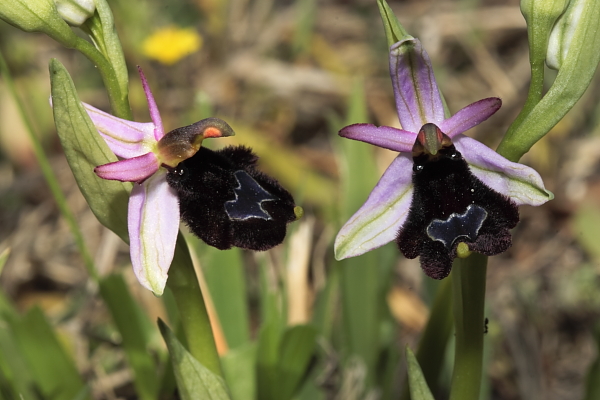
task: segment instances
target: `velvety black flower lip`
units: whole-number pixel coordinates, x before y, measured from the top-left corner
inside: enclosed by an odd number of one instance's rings
[[[363,205],[340,230],[334,244],[335,256],[337,260],[358,256],[392,241],[407,241],[398,245],[406,256],[413,258],[421,255],[421,263],[429,276],[440,278],[448,274],[452,259],[459,254],[464,257],[471,251],[492,255],[510,247],[510,235],[507,230],[518,222],[518,214],[515,207],[523,204],[540,205],[552,199],[552,193],[546,190],[539,174],[530,167],[509,161],[488,147],[462,133],[484,122],[501,107],[500,98],[487,98],[468,105],[447,119],[429,57],[419,41],[407,35],[390,47],[390,72],[401,129],[361,123],[344,127],[338,134],[343,137],[364,142],[395,151],[399,153],[387,169]],[[443,185],[426,179],[428,164],[442,163],[441,173],[452,172]],[[419,138],[424,130],[436,133],[426,138]],[[461,164],[446,172],[451,160]],[[423,177],[412,177],[421,171]],[[432,192],[436,201],[428,199]],[[415,149],[415,142],[422,148]],[[425,153],[425,159],[417,158]]]
[[[420,131],[413,149],[413,171],[412,180],[414,192],[406,221],[399,230],[396,241],[401,252],[408,258],[420,257],[421,266],[427,275],[435,279],[445,278],[450,273],[452,262],[457,256],[457,246],[464,242],[470,250],[486,255],[495,255],[506,251],[511,245],[510,229],[515,227],[519,220],[518,207],[512,200],[490,188],[472,174],[468,165],[449,137],[445,135],[433,124],[426,124]]]
[[[267,250],[281,243],[286,235],[286,224],[297,219],[296,208],[293,197],[274,179],[255,168],[258,158],[248,147],[236,146],[214,151],[203,147],[192,157],[182,162],[167,173],[167,183],[177,192],[182,220],[187,224],[191,231],[208,244],[219,249],[227,249],[234,247],[260,251]]]

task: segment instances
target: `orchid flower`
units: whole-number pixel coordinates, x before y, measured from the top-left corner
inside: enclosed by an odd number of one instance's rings
[[[96,167],[95,174],[104,179],[134,182],[128,205],[128,225],[130,244],[130,255],[135,275],[141,284],[158,295],[162,294],[173,257],[179,228],[180,215],[179,202],[176,191],[167,184],[167,172],[177,166],[180,162],[193,156],[200,148],[203,139],[235,135],[233,131],[224,121],[214,118],[205,119],[187,127],[179,128],[165,134],[158,108],[143,72],[139,69],[140,76],[149,107],[149,111],[152,122],[146,123],[133,122],[115,117],[84,103],[86,110],[99,132],[110,148],[122,160]]]
[[[302,208],[295,205],[292,195],[275,180],[256,168],[258,158],[250,149],[243,146],[229,147],[216,151],[200,147],[204,139],[235,135],[228,124],[218,118],[210,118],[164,133],[160,115],[146,79],[140,68],[140,76],[149,107],[152,123],[138,123],[117,118],[88,105],[84,105],[95,126],[110,148],[122,160],[96,167],[95,174],[104,179],[134,182],[128,208],[128,223],[131,259],[135,275],[141,284],[158,295],[162,294],[170,265],[173,259],[180,218],[207,244],[220,249],[235,247],[260,251],[269,249],[281,243],[285,237],[287,224],[302,216]]]
[[[483,144],[462,133],[483,122],[501,107],[501,99],[487,98],[468,105],[449,118],[445,118],[443,104],[428,55],[417,39],[409,36],[390,47],[390,70],[398,115],[402,129],[361,123],[345,127],[338,134],[343,137],[361,141],[399,152],[363,205],[340,230],[335,241],[335,253],[338,260],[360,255],[395,240],[403,254],[410,259],[420,256],[421,265],[428,276],[439,279],[449,275],[453,258],[468,255],[472,251],[492,255],[505,251],[511,244],[510,230],[518,221],[517,205],[540,205],[553,198],[553,194],[545,189],[540,175],[532,168],[507,160]]]

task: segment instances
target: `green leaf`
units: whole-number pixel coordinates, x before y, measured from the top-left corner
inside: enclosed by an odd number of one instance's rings
[[[19,321],[12,325],[14,336],[17,340],[21,352],[24,356],[35,381],[39,386],[44,396],[56,400],[72,400],[81,394],[85,387],[73,361],[66,353],[45,317],[40,309],[34,307]]]
[[[73,47],[77,37],[70,27],[59,15],[53,0],[2,0],[0,3],[0,18],[12,25],[27,32],[43,32],[64,45],[68,47]]]
[[[94,167],[118,160],[100,136],[78,98],[74,84],[64,66],[55,59],[51,59],[50,66],[51,90],[55,122],[58,134],[68,162],[78,185],[89,206],[99,221],[128,243],[127,222],[127,204],[132,185],[128,183],[104,180],[98,177],[94,172]]]
[[[37,399],[34,389],[36,385],[31,370],[28,365],[24,355],[20,352],[17,341],[14,335],[12,327],[19,319],[18,315],[4,295],[0,291],[0,373],[3,382],[0,382],[0,386],[9,386],[14,395],[8,398],[18,398],[17,393],[21,394],[25,399]]]
[[[278,398],[278,374],[277,367],[279,346],[281,342],[281,330],[277,323],[273,321],[266,321],[262,324],[259,336],[256,361],[257,385],[257,398],[261,400],[285,400]]]
[[[283,337],[279,350],[279,359],[277,364],[278,376],[277,385],[279,389],[279,395],[278,399],[290,399],[295,393],[302,382],[302,378],[306,376],[306,371],[315,349],[317,332],[314,327],[307,325],[299,325],[287,329]]]
[[[166,325],[163,321],[159,319],[158,324],[163,337],[167,345],[171,359],[180,395],[183,400],[195,400],[199,399],[208,400],[231,400],[228,390],[224,381],[205,367],[190,354],[177,339],[173,333]]]
[[[230,390],[232,399],[235,400],[254,400],[256,392],[256,367],[257,347],[255,343],[248,343],[227,352],[221,359],[225,379]]]
[[[130,366],[134,373],[134,381],[136,392],[140,399],[149,400],[156,398],[160,383],[157,372],[158,368],[150,351],[150,339],[152,332],[152,325],[131,295],[126,284],[121,275],[110,275],[100,280],[99,285],[100,291],[122,338],[122,343]]]
[[[302,378],[306,376],[306,370],[315,348],[317,331],[314,327],[306,325],[300,325],[289,328],[282,334],[274,323],[263,324],[259,340],[257,355],[257,398],[263,400],[284,400],[291,399],[301,384]]]
[[[407,365],[411,398],[411,400],[435,400],[429,389],[417,360],[411,349],[407,347],[406,349]]]

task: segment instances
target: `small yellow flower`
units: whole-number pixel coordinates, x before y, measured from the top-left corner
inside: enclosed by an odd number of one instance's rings
[[[149,58],[156,60],[165,65],[172,65],[186,56],[199,50],[202,44],[202,37],[192,28],[186,29],[170,26],[158,30],[143,41],[143,53]]]

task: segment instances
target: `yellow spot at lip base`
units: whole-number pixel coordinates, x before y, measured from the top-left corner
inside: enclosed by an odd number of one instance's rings
[[[171,65],[177,62],[186,56],[191,54],[199,50],[202,44],[202,38],[193,28],[186,28],[186,29],[170,26],[158,30],[144,40],[142,47],[143,53],[149,58],[156,60],[165,65]]]
[[[302,207],[298,206],[295,206],[294,209],[294,213],[296,217],[296,220],[299,220],[304,215],[304,211]]]
[[[466,258],[471,255],[472,252],[470,250],[468,246],[465,242],[460,242],[457,247],[456,252],[458,258]]]

